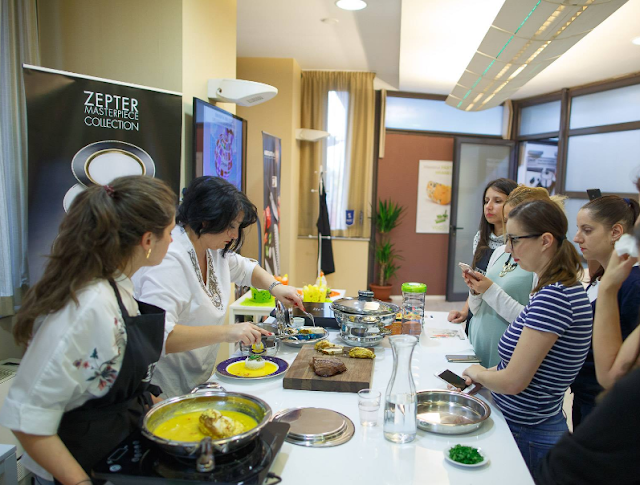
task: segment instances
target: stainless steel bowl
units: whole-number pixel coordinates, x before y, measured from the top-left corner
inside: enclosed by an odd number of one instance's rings
[[[455,391],[441,390],[424,390],[417,393],[417,423],[419,428],[426,431],[443,434],[462,434],[477,430],[489,418],[491,411],[490,407],[479,398]]]

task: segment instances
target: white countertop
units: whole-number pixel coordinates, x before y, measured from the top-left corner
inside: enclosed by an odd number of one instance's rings
[[[243,381],[220,378],[214,374],[212,379],[221,383],[226,390],[254,395],[266,401],[275,413],[287,408],[298,407],[320,407],[332,409],[349,417],[355,423],[355,435],[345,444],[330,448],[307,448],[284,442],[271,470],[282,477],[285,484],[367,483],[372,484],[456,484],[493,485],[500,483],[534,484],[501,412],[491,402],[490,394],[484,389],[478,396],[490,404],[492,415],[480,429],[468,434],[456,435],[439,435],[419,430],[416,439],[411,443],[400,445],[385,440],[382,431],[383,404],[380,409],[378,426],[367,428],[360,425],[356,394],[283,389],[282,377],[257,381]],[[454,353],[472,353],[471,343],[465,338],[430,339],[424,332],[413,353],[412,371],[417,390],[446,389],[446,384],[433,375],[436,371],[447,368],[459,374],[470,364],[448,363],[443,355]],[[443,451],[456,443],[482,448],[491,461],[486,466],[474,469],[465,469],[445,462]],[[372,388],[381,391],[383,397],[392,372],[393,356],[386,338],[381,345],[377,346]],[[458,329],[463,336],[462,326],[447,322],[445,312],[428,312],[424,328]],[[282,345],[277,356],[292,363],[299,349]],[[331,331],[330,340],[339,341],[338,333]]]

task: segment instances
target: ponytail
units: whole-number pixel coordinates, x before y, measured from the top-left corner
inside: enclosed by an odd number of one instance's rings
[[[17,314],[13,332],[16,343],[27,345],[31,337],[36,317],[60,311],[71,299],[78,304],[77,293],[95,278],[109,279],[130,260],[144,233],[151,232],[160,238],[175,216],[176,197],[169,187],[160,180],[142,176],[119,177],[106,186],[91,186],[76,197],[60,225],[59,233],[53,244],[43,276],[26,294],[21,308]]]

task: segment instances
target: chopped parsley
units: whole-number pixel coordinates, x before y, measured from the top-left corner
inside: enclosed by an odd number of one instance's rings
[[[464,464],[476,464],[481,462],[485,459],[480,454],[477,449],[472,447],[459,445],[456,445],[449,450],[449,457],[454,461]]]

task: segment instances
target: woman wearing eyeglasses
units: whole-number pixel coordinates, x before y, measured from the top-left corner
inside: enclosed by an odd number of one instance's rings
[[[596,303],[601,285],[600,280],[608,267],[615,243],[623,234],[631,232],[640,211],[639,203],[632,199],[625,199],[614,195],[598,197],[585,205],[578,211],[577,220],[578,229],[573,241],[579,245],[584,257],[589,261],[595,261],[598,266],[591,278],[587,291],[595,316],[596,312]],[[616,334],[621,342],[628,337],[638,324],[640,304],[640,268],[633,266],[624,281],[616,291],[618,311],[617,319],[618,325],[611,328],[599,339],[598,343]],[[591,349],[585,363],[571,387],[574,396],[572,414],[573,426],[575,430],[596,405],[596,396],[604,390],[597,380],[593,351]],[[594,321],[594,337],[597,333]],[[609,287],[605,285],[605,292],[609,291]],[[594,348],[597,342],[594,338]]]
[[[528,467],[533,472],[540,461],[568,428],[562,409],[564,394],[584,363],[591,343],[593,313],[587,295],[580,282],[581,262],[576,250],[566,238],[568,223],[564,213],[553,201],[537,200],[519,205],[510,212],[507,221],[506,250],[523,269],[537,273],[538,282],[530,301],[516,319],[508,326],[499,343],[500,364],[490,369],[475,364],[463,371],[468,384],[477,383],[490,389],[497,405],[503,413]]]
[[[529,301],[530,294],[538,283],[534,273],[524,270],[513,260],[512,255],[505,252],[505,244],[494,250],[487,267],[486,275],[476,273],[475,278],[467,274],[462,275],[470,290],[469,305],[473,315],[469,336],[475,352],[484,367],[492,367],[499,364],[498,343],[507,327],[520,313]],[[505,221],[510,210],[523,202],[533,200],[549,200],[548,192],[542,188],[519,186],[508,195],[498,216]]]

